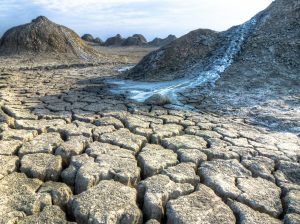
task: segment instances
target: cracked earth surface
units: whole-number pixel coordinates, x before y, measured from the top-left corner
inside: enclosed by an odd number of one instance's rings
[[[247,124],[244,119],[229,117],[221,117],[215,114],[139,104],[128,101],[123,97],[110,94],[100,75],[109,76],[115,65],[109,66],[45,70],[12,71],[2,72],[0,83],[1,104],[0,117],[0,223],[160,223],[246,223],[300,223],[300,140],[295,134],[272,132],[260,127]]]

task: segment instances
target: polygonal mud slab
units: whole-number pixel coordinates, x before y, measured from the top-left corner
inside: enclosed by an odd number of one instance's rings
[[[276,219],[267,214],[263,213],[257,211],[252,209],[246,205],[242,203],[229,199],[228,204],[229,206],[236,215],[238,219],[237,221],[240,223],[247,224],[266,224],[264,223],[273,224],[282,224],[282,221],[278,219]]]
[[[211,161],[207,161],[202,163],[199,169],[199,174],[205,184],[212,188],[217,194],[223,197],[229,197],[234,199],[238,197],[242,192],[236,185],[236,178],[241,177],[251,177],[251,172],[244,167],[236,160],[215,160]]]
[[[59,133],[45,133],[47,134],[42,134],[38,136],[31,141],[24,143],[22,147],[20,149],[18,154],[21,156],[28,154],[39,153],[53,153],[56,148],[61,144],[63,143],[63,141]]]
[[[195,186],[200,183],[200,177],[196,175],[195,168],[193,163],[180,163],[178,165],[166,168],[167,169],[162,170],[161,174],[166,175],[173,181],[177,183],[189,183]]]
[[[33,179],[27,178],[25,174],[17,173],[14,172],[0,180],[0,195],[1,199],[0,210],[0,223],[12,223],[20,218],[25,217],[25,215],[31,215],[40,212],[42,208],[46,205],[51,205],[52,203],[50,194],[36,193],[36,192],[44,182],[37,179]]]
[[[78,223],[127,223],[138,224],[142,223],[142,214],[137,205],[137,194],[135,189],[125,186],[119,182],[111,181],[101,181],[98,185],[74,197],[73,201],[71,203],[71,209],[73,214],[75,218]]]
[[[185,135],[181,136],[177,136],[163,139],[162,141],[162,145],[165,147],[173,150],[176,151],[181,148],[191,148],[202,149],[207,147],[207,142],[202,138],[197,136],[189,135]]]
[[[207,160],[207,155],[201,151],[197,149],[179,149],[177,152],[179,159],[182,162],[191,162],[195,164],[198,167],[202,162]]]
[[[175,153],[171,150],[166,149],[158,145],[152,144],[147,144],[141,151],[138,156],[138,161],[142,170],[144,179],[145,178],[157,174],[163,169],[169,166],[176,165],[178,162],[177,158],[177,154]]]
[[[109,143],[112,144],[131,150],[135,152],[138,152],[143,145],[147,142],[147,139],[143,136],[136,135],[131,133],[128,129],[121,129],[114,132],[101,135],[100,140],[105,143]]]
[[[41,213],[28,216],[20,221],[19,224],[31,224],[35,223],[52,224],[71,224],[71,222],[68,222],[66,216],[66,215],[58,206],[52,205],[54,206],[47,206],[44,208],[43,209]]]
[[[266,180],[259,177],[255,178],[249,177],[251,178],[237,178],[237,187],[243,192],[237,197],[236,201],[237,200],[244,203],[257,210],[268,214],[274,217],[279,217],[283,210],[280,197],[281,193],[281,189],[272,182]]]
[[[195,188],[190,184],[185,183],[183,184],[172,182],[169,177],[164,175],[156,175],[151,177],[150,177],[145,180],[141,181],[138,186],[139,200],[143,206],[143,210],[146,220],[155,219],[161,221],[165,213],[165,206],[168,200],[178,198],[179,196],[188,194],[192,192]]]
[[[37,178],[43,181],[51,180],[56,181],[60,178],[60,176],[62,169],[62,160],[60,156],[55,156],[51,154],[41,153],[37,153],[35,154],[28,154],[22,157],[20,171],[24,173],[29,177],[33,178]]]
[[[203,185],[200,185],[199,189],[193,193],[186,196],[182,196],[175,200],[170,200],[167,204],[167,215],[168,219],[167,223],[187,223],[200,224],[204,223],[211,224],[221,224],[225,223],[232,224],[236,223],[235,217],[229,207],[209,188]]]
[[[0,180],[4,177],[13,172],[17,170],[19,163],[19,157],[15,156],[6,156],[0,155]]]

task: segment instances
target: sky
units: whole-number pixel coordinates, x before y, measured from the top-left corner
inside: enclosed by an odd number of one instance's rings
[[[248,20],[257,13],[267,7],[273,0],[0,0],[0,37],[8,28],[29,22],[34,18],[40,15],[46,16],[51,20],[56,23],[64,25],[72,29],[80,35],[89,33],[104,40],[119,33],[123,36],[126,37],[136,33],[142,33],[149,41],[156,37],[165,37],[169,34],[174,34],[178,37],[198,28],[208,28],[218,31],[222,31],[227,29],[234,25],[240,24]]]

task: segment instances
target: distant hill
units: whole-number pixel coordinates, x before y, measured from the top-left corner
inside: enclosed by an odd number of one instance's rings
[[[149,42],[148,41],[148,45],[156,47],[161,47],[168,44],[177,39],[178,38],[174,35],[169,35],[168,37],[164,38],[156,38]]]
[[[173,35],[170,35],[167,37],[163,39],[164,38],[156,38],[152,41],[148,42],[146,38],[141,34],[135,34],[129,37],[125,38],[124,38],[119,34],[116,35],[116,36],[108,38],[104,43],[103,45],[106,46],[116,46],[114,47],[122,46],[126,47],[131,46],[135,46],[154,47],[160,47],[166,45],[170,43],[177,38]],[[91,37],[93,36],[88,36],[89,39],[93,38]]]

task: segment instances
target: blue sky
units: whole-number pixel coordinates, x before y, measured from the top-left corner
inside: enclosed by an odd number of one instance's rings
[[[0,0],[0,36],[11,27],[30,22],[34,18],[40,15],[46,16],[54,22],[70,27],[80,35],[86,33],[90,33],[95,36],[105,39],[118,33],[125,37],[137,33],[143,34],[150,40],[157,36],[164,37],[171,33],[180,36],[192,30],[200,28],[207,28],[219,31],[225,30],[231,26],[240,24],[246,21],[270,4],[273,0]]]

